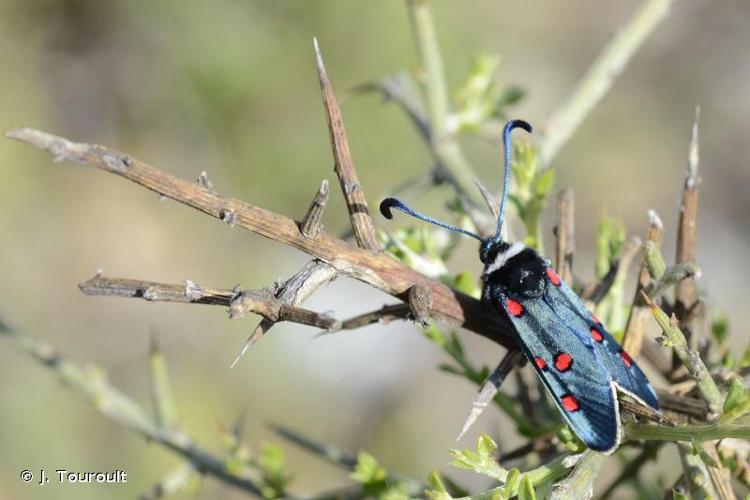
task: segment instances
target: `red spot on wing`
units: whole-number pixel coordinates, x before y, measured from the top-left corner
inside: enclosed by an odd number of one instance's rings
[[[524,310],[522,304],[512,299],[508,298],[505,304],[507,312],[512,316],[519,317],[523,314]]]
[[[549,267],[546,268],[546,273],[551,283],[557,286],[561,286],[561,279],[553,269]]]
[[[591,336],[595,341],[599,343],[603,341],[603,336],[599,329],[592,327],[591,330]]]
[[[580,404],[578,400],[573,395],[567,394],[561,397],[561,402],[563,407],[566,411],[570,412],[574,412],[580,410]]]
[[[573,363],[573,359],[571,355],[567,353],[560,353],[555,356],[554,363],[555,368],[560,372],[564,372],[570,369]]]
[[[628,368],[632,366],[633,365],[633,361],[629,354],[623,350],[620,350],[620,355],[624,363]]]
[[[534,362],[538,369],[543,370],[547,370],[547,365],[545,361],[540,357],[534,357]]]

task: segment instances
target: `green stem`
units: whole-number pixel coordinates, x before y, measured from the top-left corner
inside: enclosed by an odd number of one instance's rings
[[[696,380],[697,386],[702,395],[707,402],[712,413],[720,414],[724,399],[710,373],[697,352],[690,349],[683,332],[679,328],[677,320],[674,316],[670,317],[657,305],[651,302],[650,306],[654,317],[664,333],[674,352],[687,369],[692,377]]]
[[[591,450],[587,450],[582,457],[569,477],[555,485],[548,497],[551,500],[560,500],[574,498],[587,498],[593,490],[593,484],[597,477],[607,457],[606,455]]]
[[[645,255],[645,260],[652,279],[660,281],[666,272],[666,263],[659,247],[654,241],[648,241],[644,249]]]
[[[724,424],[716,424],[681,426],[671,427],[648,424],[630,424],[625,427],[625,434],[627,439],[636,440],[672,441],[709,441],[727,438],[750,439],[750,425]]]
[[[547,168],[560,149],[564,146],[581,123],[612,86],[624,69],[626,65],[651,33],[667,15],[674,0],[644,0],[633,16],[608,43],[581,80],[572,95],[549,119],[545,133],[538,144],[542,168]]]
[[[448,89],[444,74],[444,67],[430,6],[428,0],[410,0],[409,4],[411,11],[415,39],[424,73],[424,85],[431,129],[434,137],[441,137],[447,134],[448,128],[449,108]]]
[[[717,499],[719,497],[709,474],[708,467],[699,454],[694,453],[691,445],[684,443],[678,443],[678,451],[686,479],[686,485],[690,494],[690,498],[697,500]]]
[[[203,450],[188,436],[182,433],[158,427],[154,419],[136,402],[113,386],[107,381],[104,372],[94,367],[82,368],[65,358],[50,346],[26,334],[8,327],[0,321],[0,334],[12,339],[18,347],[56,374],[62,384],[79,393],[101,413],[123,426],[146,437],[153,442],[159,443],[182,457],[200,471],[218,478],[227,483],[253,494],[260,496],[262,492],[258,486],[262,479],[261,471],[248,467],[234,469],[228,468],[225,460]]]
[[[542,487],[553,483],[560,478],[566,475],[570,470],[570,466],[566,464],[566,460],[567,456],[560,456],[546,464],[527,472],[523,472],[522,476],[528,478],[532,486],[536,488]],[[521,485],[521,481],[516,481],[514,486],[510,488],[511,492],[507,491],[505,485],[485,491],[479,494],[463,498],[474,500],[487,500],[499,498],[506,498],[498,495],[508,495],[505,497],[510,498],[518,494],[518,491]]]
[[[475,173],[464,155],[453,134],[450,124],[451,113],[448,86],[446,82],[443,60],[438,42],[430,5],[428,0],[408,0],[415,40],[424,74],[422,81],[429,118],[431,147],[433,154],[449,175],[451,181],[459,193],[464,196],[476,207],[482,207],[482,201],[474,185]]]

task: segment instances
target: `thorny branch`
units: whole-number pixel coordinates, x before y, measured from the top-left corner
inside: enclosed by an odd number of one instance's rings
[[[430,279],[384,253],[358,248],[321,230],[315,238],[307,238],[301,234],[298,223],[284,216],[233,198],[222,196],[211,190],[163,172],[148,164],[123,153],[98,145],[75,142],[34,129],[13,129],[7,133],[8,137],[26,142],[51,153],[56,162],[68,161],[101,169],[128,179],[161,195],[185,204],[237,227],[241,227],[278,242],[298,249],[328,264],[341,273],[364,282],[402,300],[408,300],[409,289],[416,284],[428,287],[432,300],[431,316],[463,327],[507,347],[514,346],[507,319],[488,310],[478,300],[455,290],[436,280]]]
[[[335,171],[339,179],[349,213],[356,241],[361,248],[377,251],[383,250],[376,236],[374,223],[369,213],[366,199],[355,170],[351,153],[348,142],[340,107],[327,74],[316,38],[314,44],[321,91],[327,119],[335,162]]]
[[[690,142],[686,174],[679,215],[678,231],[675,262],[679,264],[685,262],[695,262],[697,254],[697,226],[699,191],[699,146],[698,139],[700,108],[696,107]],[[696,344],[692,338],[693,334],[689,319],[694,318],[693,311],[697,303],[697,294],[695,284],[692,279],[686,279],[677,284],[675,291],[675,313],[680,321],[689,345],[694,348]]]
[[[293,321],[329,329],[354,328],[376,321],[413,317],[425,323],[430,315],[456,323],[508,347],[513,347],[505,320],[484,310],[478,302],[420,274],[383,253],[352,161],[340,109],[315,42],[321,88],[337,172],[359,249],[324,232],[320,222],[328,196],[328,183],[322,185],[302,223],[241,201],[216,194],[203,172],[197,185],[175,178],[131,157],[102,146],[74,142],[32,129],[16,129],[7,135],[51,152],[55,161],[69,161],[113,172],[156,192],[218,218],[232,226],[243,227],[268,238],[299,249],[315,257],[301,271],[274,290],[230,290],[202,288],[188,281],[182,286],[98,276],[80,285],[85,293],[229,306],[234,317],[253,311],[264,316],[241,351],[240,355],[278,321]],[[539,144],[542,162],[545,167],[592,107],[606,92],[636,48],[665,15],[672,0],[645,0],[632,22],[609,44],[569,102],[550,121],[550,126]],[[467,186],[466,175],[471,172],[453,140],[444,136],[449,112],[441,58],[435,42],[431,17],[422,0],[412,0],[411,6],[423,60],[431,84],[426,87],[432,131],[421,114],[415,122],[423,128],[437,158],[449,166],[456,186]],[[313,292],[336,277],[339,273],[354,277],[408,303],[392,305],[341,323],[324,315],[297,307]],[[677,263],[695,261],[697,202],[697,120],[696,116],[683,198],[677,249]],[[747,426],[698,426],[668,430],[642,425],[628,425],[627,436],[633,439],[695,440],[698,433],[702,439],[748,435]],[[204,455],[188,440],[176,432],[159,435],[129,423],[124,424],[186,456],[197,469],[222,477],[221,463]],[[572,201],[559,197],[557,264],[562,278],[572,282],[573,225]],[[643,314],[649,312],[644,301],[639,302],[643,290],[649,291],[648,270],[644,259],[634,306],[626,330],[624,345],[634,356],[639,352],[643,331]],[[709,406],[717,406],[716,398],[708,397],[708,405],[699,400],[660,393],[664,409],[691,409],[695,418],[706,419]],[[689,329],[697,296],[693,282],[685,281],[677,289],[675,310]],[[511,350],[486,385],[497,385],[518,358],[518,352]],[[26,341],[28,351],[52,367],[58,367],[59,356]],[[663,228],[653,218],[647,241],[653,245],[660,244]],[[252,480],[228,477],[227,481],[257,493]],[[710,475],[720,493],[723,485],[720,471],[711,469]],[[703,448],[718,459],[715,448],[711,445]]]
[[[693,349],[696,343],[693,333],[693,324],[696,318],[696,309],[699,305],[695,284],[692,277],[678,282],[675,291],[674,313],[668,329],[661,320],[660,324],[666,336],[670,338],[670,332],[677,334],[672,337],[673,350],[672,375],[680,363],[686,367],[696,379],[699,390],[713,412],[717,412],[721,410],[724,399],[699,356]],[[676,250],[676,265],[696,261],[697,253],[697,229],[699,182],[699,129],[700,107],[696,107],[690,139],[687,167],[680,212]],[[711,495],[724,500],[732,500],[736,498],[730,482],[728,471],[720,466],[716,467],[710,466],[702,458],[697,460],[690,455],[692,451],[685,446],[679,448],[684,464],[692,464],[691,469],[685,468],[686,477],[696,473],[711,480],[705,486]],[[718,454],[714,443],[705,442],[698,445],[706,456],[718,464]]]
[[[335,279],[338,273],[335,268],[320,260],[314,259],[309,262],[298,272],[276,289],[275,296],[284,303],[294,306],[299,306],[319,288]],[[231,366],[234,367],[248,349],[268,332],[276,322],[264,317],[253,331],[244,344]]]
[[[329,197],[329,188],[328,181],[324,180],[314,198],[301,224],[301,232],[305,237],[314,238],[317,234],[321,227],[321,221],[323,213]]]
[[[88,295],[100,295],[139,298],[149,301],[158,301],[218,305],[229,306],[230,318],[241,318],[250,312],[258,314],[273,322],[286,321],[333,330],[340,328],[340,322],[326,315],[289,305],[278,298],[268,290],[243,290],[236,287],[232,290],[208,288],[201,287],[189,280],[183,285],[117,278],[110,278],[97,274],[96,276],[80,284],[81,291]]]

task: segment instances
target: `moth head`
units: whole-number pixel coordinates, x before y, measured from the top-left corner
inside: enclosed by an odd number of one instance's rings
[[[479,256],[482,263],[486,265],[495,261],[498,255],[504,253],[510,248],[510,244],[500,239],[491,238],[487,238],[481,241],[479,252]]]

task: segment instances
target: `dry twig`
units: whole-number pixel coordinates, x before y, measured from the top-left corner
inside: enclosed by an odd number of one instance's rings
[[[675,263],[696,262],[697,238],[697,226],[699,191],[699,150],[698,137],[700,108],[696,107],[690,142],[688,159],[679,217]],[[694,348],[696,344],[693,338],[692,328],[686,320],[692,316],[692,312],[697,302],[697,294],[695,284],[692,279],[686,279],[677,284],[675,290],[675,314],[681,322],[680,326],[684,332],[689,345]]]
[[[377,239],[374,224],[368,210],[366,199],[355,170],[348,142],[340,107],[325,69],[318,43],[316,38],[314,42],[321,91],[328,124],[335,162],[335,170],[339,179],[349,213],[354,234],[358,245],[362,248],[380,252],[382,247]]]
[[[240,319],[250,312],[258,314],[273,322],[286,321],[333,330],[340,328],[340,322],[326,315],[289,305],[276,297],[268,290],[231,290],[200,287],[188,279],[184,285],[174,284],[166,284],[148,281],[107,277],[97,274],[96,276],[80,284],[81,291],[88,295],[100,295],[139,298],[149,301],[157,301],[204,304],[228,306],[230,310],[230,317]]]
[[[66,139],[33,129],[13,129],[7,133],[8,137],[26,142],[51,153],[56,161],[68,161],[97,168],[123,177],[166,197],[185,204],[223,221],[231,212],[235,227],[241,227],[278,242],[298,249],[330,265],[339,272],[364,282],[402,300],[408,300],[408,290],[418,282],[429,288],[432,298],[432,316],[462,326],[506,347],[514,346],[510,325],[505,318],[486,309],[480,301],[424,276],[386,254],[357,248],[323,231],[313,240],[302,235],[296,222],[284,216],[233,198],[225,197],[195,184],[172,176],[130,156],[99,145],[73,142]]]
[[[327,180],[323,180],[320,187],[313,200],[302,222],[300,231],[305,237],[314,238],[318,233],[321,227],[321,221],[324,210],[329,197],[329,186]]]
[[[337,275],[336,269],[322,261],[314,258],[309,262],[298,272],[276,289],[275,296],[284,303],[294,306],[299,306],[320,287],[335,279]],[[233,368],[251,346],[263,337],[273,326],[276,322],[264,317],[256,327],[243,345],[231,366]]]
[[[633,357],[637,357],[640,353],[643,341],[643,336],[647,319],[651,316],[650,309],[643,299],[640,292],[650,285],[651,280],[646,260],[646,256],[644,251],[641,263],[638,282],[635,294],[623,337],[623,349]],[[662,243],[664,230],[663,224],[657,213],[651,210],[648,212],[649,224],[649,228],[646,239],[646,245],[651,244],[660,248]]]
[[[556,266],[557,272],[561,279],[570,285],[573,283],[573,275],[572,268],[575,249],[575,243],[574,194],[572,189],[566,188],[559,192],[557,200],[557,224],[555,229],[555,233],[557,238],[556,253]]]

